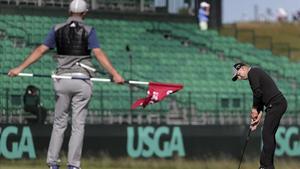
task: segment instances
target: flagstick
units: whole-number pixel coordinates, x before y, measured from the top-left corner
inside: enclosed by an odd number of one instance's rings
[[[150,83],[148,82],[138,81],[134,81],[128,80],[130,81],[125,81],[128,82],[130,84],[136,84],[147,85]]]
[[[96,69],[82,63],[78,62],[76,62],[76,65],[80,66],[93,72],[94,72],[98,71]],[[150,83],[148,82],[134,81],[124,81],[127,83],[132,84],[136,84],[147,85]]]
[[[29,73],[19,73],[18,76],[29,77],[41,77],[57,79],[74,79],[85,80],[89,80],[97,82],[112,82],[112,80],[111,79],[101,78],[92,78],[76,77],[60,75],[54,75],[56,74],[50,75],[35,74]],[[125,83],[131,84],[148,85],[149,83],[150,82],[138,81],[126,80]],[[3,74],[8,74],[6,73],[0,73]]]
[[[84,68],[92,71],[94,72],[98,71],[96,69],[82,63],[78,62],[76,62],[76,65],[78,65]]]

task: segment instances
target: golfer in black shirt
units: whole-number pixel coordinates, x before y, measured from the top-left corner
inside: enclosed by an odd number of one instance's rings
[[[233,66],[233,81],[240,80],[248,80],[252,90],[253,94],[253,104],[251,112],[251,130],[254,131],[257,127],[261,121],[263,109],[265,108],[266,115],[264,121],[262,134],[263,146],[260,159],[260,169],[274,169],[274,162],[273,162],[276,145],[275,136],[277,130],[282,116],[285,112],[287,108],[287,102],[285,98],[282,93],[281,93],[272,79],[268,74],[261,69],[256,67],[250,67],[249,65],[242,63],[238,63]]]

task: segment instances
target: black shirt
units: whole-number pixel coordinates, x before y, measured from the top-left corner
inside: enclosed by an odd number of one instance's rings
[[[262,110],[263,106],[268,106],[268,105],[271,101],[271,100],[277,96],[281,96],[282,94],[279,90],[278,88],[271,77],[265,72],[262,69],[253,67],[253,68],[250,69],[248,73],[248,78],[253,94],[253,107],[259,109],[257,110]]]

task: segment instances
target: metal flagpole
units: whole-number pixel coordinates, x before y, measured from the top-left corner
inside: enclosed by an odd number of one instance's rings
[[[19,73],[18,76],[29,77],[42,77],[46,78],[61,79],[76,79],[85,80],[89,80],[97,82],[114,82],[110,79],[106,78],[88,78],[80,77],[76,77],[61,75],[54,75],[56,74],[50,75],[37,74],[27,73]],[[144,85],[148,85],[149,83],[150,82],[138,81],[130,80],[126,80],[125,83],[132,84]],[[6,73],[0,73],[3,74],[8,74]]]

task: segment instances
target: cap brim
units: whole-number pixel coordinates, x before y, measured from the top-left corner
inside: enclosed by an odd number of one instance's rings
[[[232,76],[232,81],[236,81],[238,78],[236,74],[233,78]]]
[[[232,73],[233,77],[232,75],[232,81],[236,81],[238,78],[237,73],[238,71],[234,68],[232,69]]]

